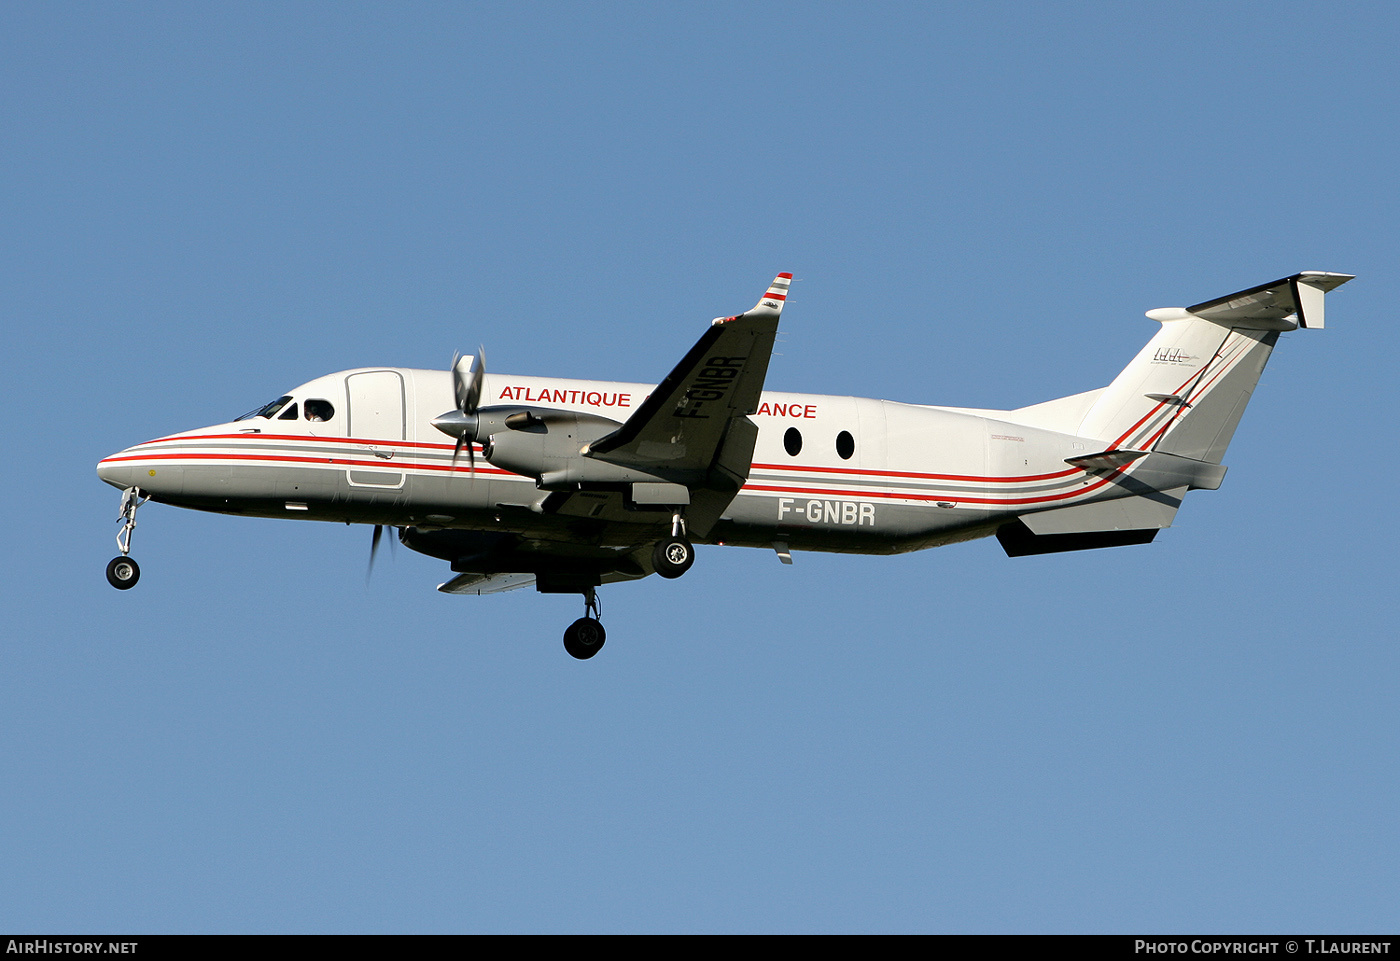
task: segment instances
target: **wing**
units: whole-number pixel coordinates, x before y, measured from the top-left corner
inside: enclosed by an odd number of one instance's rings
[[[753,310],[731,317],[719,317],[621,428],[588,444],[587,456],[641,469],[666,468],[666,472],[707,472],[733,419],[756,411],[778,329],[778,322],[792,277],[791,273],[780,273]]]
[[[587,457],[665,477],[685,486],[691,491],[690,523],[705,530],[722,511],[747,478],[758,429],[746,417],[757,409],[776,335],[778,323],[792,278],[791,273],[780,273],[753,309],[736,316],[717,318],[686,355],[620,428],[590,443],[583,452]]]
[[[753,310],[731,317],[717,318],[690,351],[619,429],[592,442],[585,453],[590,457],[640,469],[665,468],[667,473],[708,470],[733,419],[752,413],[757,408],[791,274],[781,273]]]

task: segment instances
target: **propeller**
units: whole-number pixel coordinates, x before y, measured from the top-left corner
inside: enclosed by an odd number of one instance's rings
[[[383,525],[375,525],[373,529],[371,547],[368,565],[366,575],[366,582],[368,585],[373,568],[376,556],[382,536],[383,530]]]
[[[373,528],[370,555],[366,575],[366,582],[368,585],[374,566],[376,557],[383,534],[384,526],[376,524]],[[394,540],[390,539],[391,553],[394,551]]]
[[[456,409],[440,415],[432,420],[432,424],[441,431],[457,438],[452,461],[454,471],[464,445],[468,453],[470,469],[474,475],[475,457],[471,442],[475,437],[478,427],[477,412],[479,408],[485,372],[484,348],[479,347],[475,356],[454,355],[452,365],[453,384]]]

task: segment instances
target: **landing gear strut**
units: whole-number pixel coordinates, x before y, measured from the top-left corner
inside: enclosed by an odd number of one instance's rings
[[[595,655],[605,643],[606,633],[598,618],[602,615],[595,588],[590,588],[584,593],[585,605],[585,616],[575,621],[564,633],[563,642],[566,651],[573,657],[579,659],[588,659]]]
[[[109,562],[106,569],[106,577],[111,585],[120,590],[127,590],[134,586],[139,579],[140,573],[139,565],[129,556],[131,536],[136,525],[135,514],[140,505],[149,499],[149,495],[143,495],[139,488],[133,487],[123,491],[119,520],[124,521],[123,527],[116,537],[121,554]]]

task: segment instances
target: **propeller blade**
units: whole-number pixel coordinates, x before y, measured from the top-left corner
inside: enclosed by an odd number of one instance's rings
[[[471,475],[475,474],[475,453],[467,434],[476,431],[476,412],[479,407],[483,387],[485,371],[484,347],[479,346],[477,353],[470,358],[454,352],[452,367],[454,398],[457,405],[457,412],[449,412],[433,420],[434,426],[457,438],[452,460],[452,470],[456,470],[458,460],[464,446],[467,450]]]
[[[474,357],[464,357],[454,354],[453,371],[454,396],[459,410],[468,414],[474,413],[478,408],[482,391],[485,368],[484,348],[480,348]]]
[[[470,400],[472,413],[478,409],[481,395],[484,387],[484,379],[486,372],[486,364],[483,345],[479,345],[474,364],[475,378],[473,385],[473,392]]]
[[[457,467],[458,458],[464,447],[467,451],[469,463],[469,474],[474,477],[475,470],[475,448],[467,439],[464,434],[458,438],[454,451],[452,462],[452,470],[455,471]]]
[[[373,568],[376,556],[383,533],[383,529],[382,525],[375,525],[373,529],[370,555],[369,562],[366,574],[366,583],[368,584]]]

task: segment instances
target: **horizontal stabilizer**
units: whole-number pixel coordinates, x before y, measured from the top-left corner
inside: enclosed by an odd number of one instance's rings
[[[996,536],[1008,557],[1017,557],[1150,543],[1156,536],[1157,530],[1097,532],[1072,534],[1037,535],[1031,533],[1020,520],[998,528]]]
[[[1159,529],[1169,527],[1186,491],[1185,487],[1148,494],[1118,498],[1023,515],[1019,518],[1032,533],[1040,535]]]
[[[1315,271],[1306,271],[1266,284],[1220,297],[1186,308],[1161,308],[1147,312],[1149,318],[1163,322],[1188,319],[1203,319],[1226,327],[1271,330],[1292,330],[1299,326],[1316,329],[1324,327],[1324,294],[1352,279],[1354,275]]]

